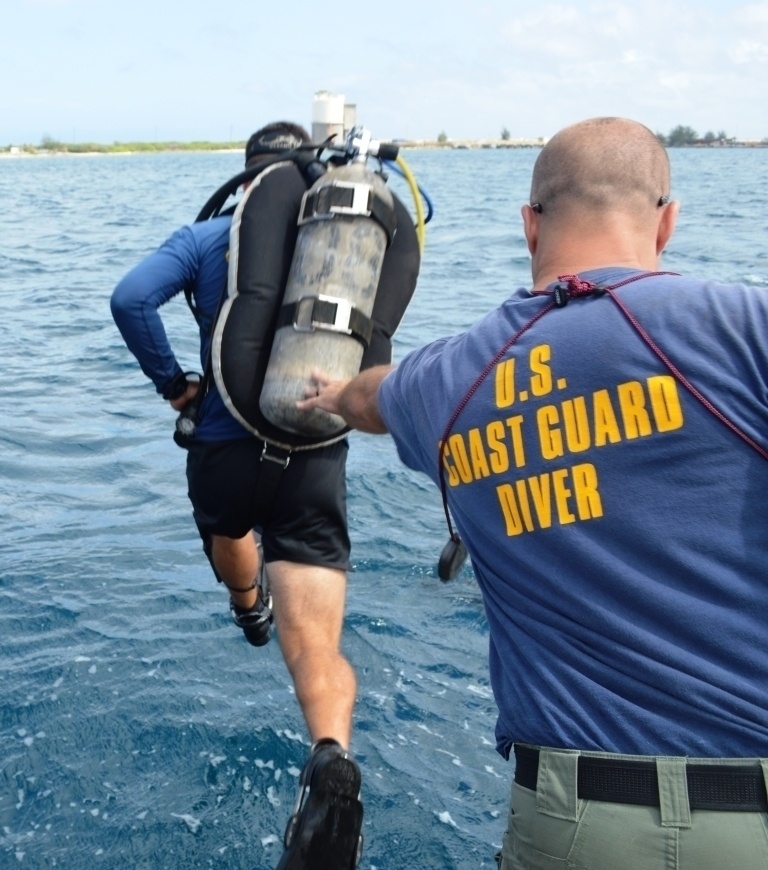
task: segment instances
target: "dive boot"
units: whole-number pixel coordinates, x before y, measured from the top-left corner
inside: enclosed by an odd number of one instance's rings
[[[271,626],[273,621],[272,606],[272,598],[267,585],[262,547],[259,542],[258,548],[260,567],[257,579],[247,591],[254,588],[258,590],[258,599],[255,606],[250,609],[240,608],[230,597],[230,609],[234,623],[242,630],[247,641],[254,646],[259,647],[268,643],[271,637]]]
[[[288,823],[284,839],[285,850],[276,870],[355,870],[362,852],[363,839],[361,835],[363,808],[360,798],[361,774],[358,764],[335,740],[323,739],[314,744],[300,778],[300,789],[294,813]]]
[[[247,641],[254,646],[259,647],[268,643],[271,637],[271,626],[273,619],[271,608],[263,602],[260,596],[255,606],[248,610],[241,608],[230,599],[230,609],[234,623],[242,630]]]

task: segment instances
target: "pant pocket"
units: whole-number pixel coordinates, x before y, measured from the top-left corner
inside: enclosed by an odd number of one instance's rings
[[[536,811],[536,792],[513,783],[511,804],[508,820],[508,828],[503,840],[501,870],[565,870],[568,866],[567,861],[576,839],[581,819],[581,805],[577,821],[556,818]]]

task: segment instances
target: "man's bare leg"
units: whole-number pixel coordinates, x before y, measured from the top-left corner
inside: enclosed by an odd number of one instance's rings
[[[354,671],[340,650],[344,616],[346,585],[346,572],[336,569],[278,561],[268,564],[268,573],[279,640],[283,656],[294,683],[296,694],[313,742],[324,737],[336,739],[345,749],[349,746],[352,716],[357,687]],[[253,609],[258,599],[258,589],[249,589],[257,577],[260,565],[256,538],[250,533],[239,540],[212,535],[212,557],[217,571],[228,588],[235,603],[243,609]]]
[[[216,570],[227,587],[235,604],[245,610],[250,610],[255,606],[258,599],[258,590],[252,587],[257,578],[260,565],[257,543],[252,532],[242,538],[234,539],[217,535],[211,535],[212,557]]]
[[[355,673],[340,649],[345,608],[346,572],[339,570],[280,561],[269,563],[267,567],[279,640],[313,744],[311,753],[302,771],[296,807],[286,830],[286,848],[276,870],[301,870],[319,866],[343,870],[356,866],[362,844],[363,807],[360,800],[361,776],[359,766],[348,752],[357,687]]]
[[[345,608],[346,572],[337,569],[299,564],[285,561],[275,561],[267,566],[278,637],[284,659],[293,680],[297,697],[313,742],[323,738],[332,738],[347,750],[350,741],[353,709],[356,697],[357,685],[354,670],[340,650]]]

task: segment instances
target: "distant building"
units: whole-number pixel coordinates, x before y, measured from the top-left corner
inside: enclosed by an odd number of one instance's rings
[[[356,125],[356,104],[345,104],[345,96],[341,94],[336,94],[326,91],[317,91],[313,98],[311,135],[314,142],[321,142],[331,137],[336,137],[336,143],[341,145],[350,129]]]

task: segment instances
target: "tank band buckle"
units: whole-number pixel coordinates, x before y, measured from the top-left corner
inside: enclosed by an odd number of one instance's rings
[[[323,328],[348,334],[352,333],[351,324],[353,305],[349,299],[318,294],[317,301],[321,305],[315,304],[313,308],[313,327]],[[331,319],[326,320],[324,315],[330,315]]]
[[[372,190],[371,185],[364,183],[340,181],[333,181],[322,186],[315,191],[308,191],[304,196],[298,225],[314,220],[332,219],[335,215],[359,215],[370,217],[372,211],[370,206]]]
[[[387,236],[387,247],[392,242],[396,229],[396,219],[393,207],[384,201],[371,185],[366,183],[336,180],[324,184],[315,191],[309,190],[304,194],[298,221],[299,226],[317,220],[328,220],[340,215],[370,217],[381,226]]]
[[[372,321],[348,299],[320,294],[316,296],[305,296],[295,302],[286,304],[281,310],[277,325],[278,329],[289,324],[298,332],[313,332],[317,330],[325,330],[351,336],[359,341],[366,349],[369,345],[372,333]]]

